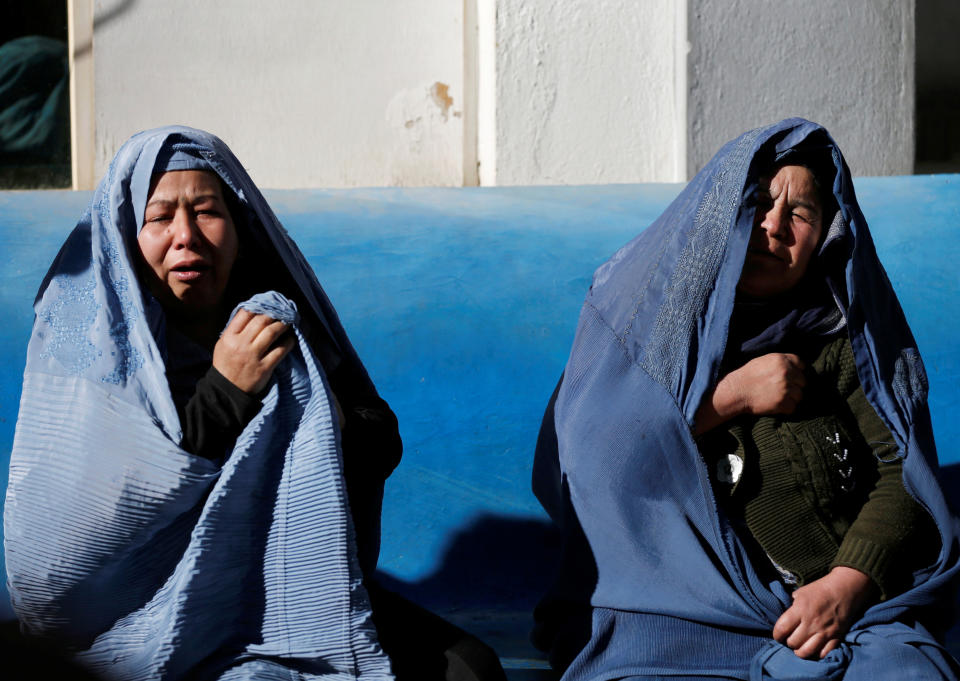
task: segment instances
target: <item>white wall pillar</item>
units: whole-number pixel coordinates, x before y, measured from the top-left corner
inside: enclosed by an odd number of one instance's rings
[[[98,180],[95,170],[94,45],[94,17],[93,0],[67,0],[70,107],[70,128],[72,189],[77,190],[93,190]]]
[[[481,56],[492,48],[492,58],[480,58],[479,158],[481,184],[556,184],[662,181],[677,180],[677,132],[682,120],[679,109],[677,66],[678,14],[674,0],[566,0],[478,0]]]
[[[490,186],[497,184],[497,111],[498,107],[497,88],[497,55],[498,49],[497,18],[498,0],[475,0],[477,15],[477,103],[477,156],[479,185]]]

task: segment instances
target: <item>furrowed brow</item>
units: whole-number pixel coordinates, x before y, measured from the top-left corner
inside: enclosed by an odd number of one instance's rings
[[[201,203],[207,201],[211,201],[224,203],[224,200],[216,194],[212,193],[207,193],[191,197],[188,202],[192,205]],[[179,200],[161,197],[151,199],[146,205],[147,208],[154,206],[165,208],[178,205]]]
[[[160,197],[151,199],[146,205],[145,208],[149,208],[154,206],[163,207],[165,208],[176,204],[177,202],[173,200]]]
[[[820,208],[816,203],[800,199],[793,202],[793,206],[804,208],[814,213],[819,214],[820,212]]]

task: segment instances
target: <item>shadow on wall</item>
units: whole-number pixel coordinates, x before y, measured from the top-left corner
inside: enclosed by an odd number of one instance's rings
[[[553,581],[560,556],[561,538],[556,528],[546,521],[508,517],[490,514],[481,516],[453,537],[434,572],[420,580],[409,582],[395,578],[385,573],[378,573],[378,581],[384,586],[435,612],[478,637],[493,648],[509,667],[512,660],[544,660],[544,654],[536,651],[530,642],[533,609]]]

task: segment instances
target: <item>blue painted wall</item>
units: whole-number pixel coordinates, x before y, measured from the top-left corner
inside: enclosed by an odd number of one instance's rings
[[[594,269],[657,216],[679,190],[681,185],[623,185],[615,186],[474,189],[387,189],[267,192],[267,198],[315,268],[376,384],[398,415],[405,444],[404,460],[387,484],[381,566],[395,586],[437,607],[478,608],[492,600],[525,610],[545,587],[544,558],[555,550],[538,505],[529,490],[531,458],[542,411],[565,362],[581,303]],[[878,248],[910,321],[929,371],[933,419],[942,462],[960,462],[960,419],[956,418],[959,396],[960,358],[954,339],[959,337],[960,176],[862,178],[855,183]],[[0,470],[4,470],[12,443],[33,297],[49,263],[89,200],[89,192],[0,192],[0,353]],[[5,592],[0,594],[0,615],[9,614]]]

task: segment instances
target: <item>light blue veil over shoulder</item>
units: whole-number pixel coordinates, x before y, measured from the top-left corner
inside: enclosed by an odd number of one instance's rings
[[[26,632],[67,646],[84,666],[108,679],[391,679],[390,664],[378,645],[359,565],[343,475],[338,424],[323,366],[299,327],[302,315],[325,328],[340,360],[357,364],[360,380],[368,379],[314,274],[236,158],[219,138],[191,128],[168,127],[137,134],[120,149],[86,212],[59,253],[38,293],[11,463],[4,518],[7,575],[14,608]],[[273,246],[306,303],[306,311],[276,292],[264,292],[240,305],[293,324],[298,343],[275,371],[259,413],[251,420],[222,466],[181,450],[181,427],[166,379],[162,344],[164,314],[158,303],[140,289],[133,250],[154,171],[199,166],[216,172],[247,213],[250,231]]]
[[[656,221],[597,270],[583,306],[573,347],[561,382],[544,419],[534,466],[534,491],[565,534],[565,551],[558,581],[544,607],[562,610],[549,633],[555,646],[575,641],[563,681],[665,678],[873,681],[897,670],[897,678],[956,678],[956,665],[928,628],[930,612],[950,603],[960,555],[957,523],[936,480],[937,462],[927,406],[925,371],[903,313],[877,256],[842,155],[824,128],[801,119],[791,119],[746,133],[724,146]],[[832,191],[840,210],[826,238],[835,241],[826,280],[845,318],[861,385],[898,444],[905,486],[932,516],[943,540],[936,563],[914,575],[913,588],[869,608],[839,647],[821,661],[801,660],[771,637],[773,625],[792,600],[782,583],[755,569],[748,551],[718,506],[692,434],[693,420],[706,391],[716,383],[753,220],[758,173],[783,154],[812,150],[828,159],[835,178]]]

